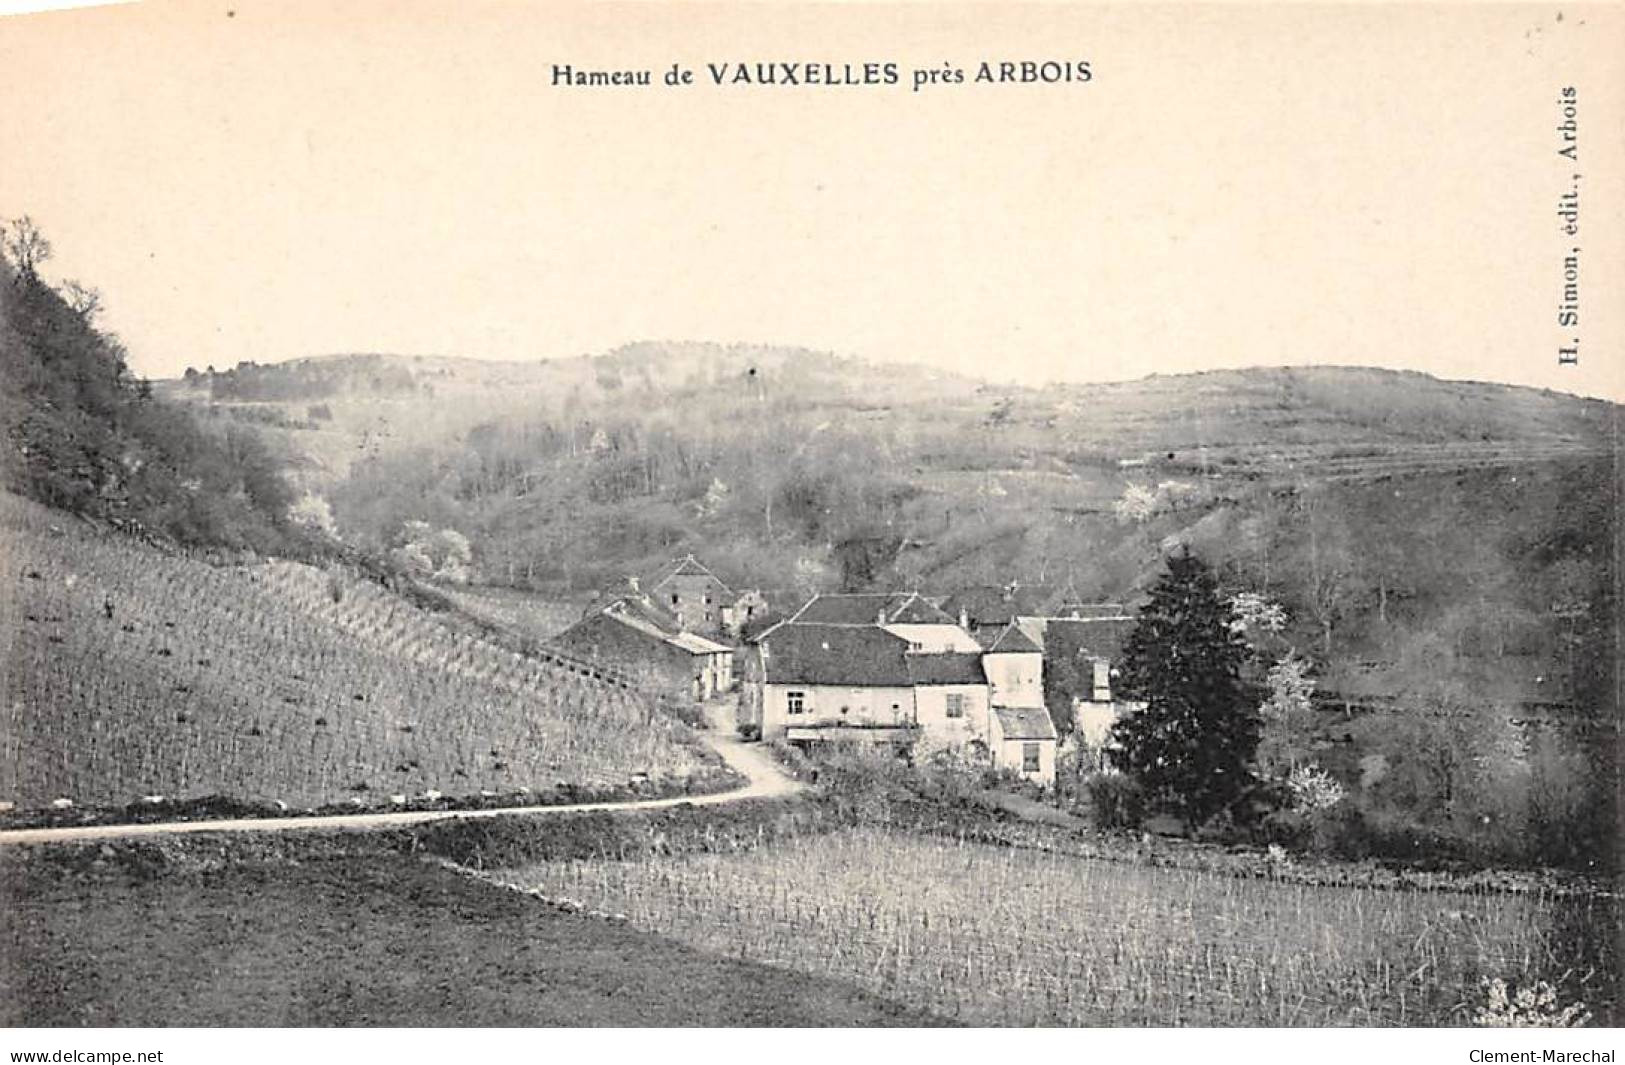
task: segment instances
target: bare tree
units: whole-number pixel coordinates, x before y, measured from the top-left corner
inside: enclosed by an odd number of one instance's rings
[[[61,290],[71,309],[81,317],[88,326],[102,310],[102,296],[98,289],[83,284],[77,280],[69,279],[63,283]]]
[[[38,265],[51,258],[52,245],[29,215],[23,215],[17,218],[6,220],[0,227],[0,251],[10,260],[21,276],[35,276]]]
[[[1329,659],[1331,655],[1334,626],[1345,610],[1351,591],[1351,564],[1346,525],[1340,522],[1342,515],[1331,512],[1329,500],[1306,493],[1304,498],[1309,568],[1306,599],[1310,610],[1320,627],[1323,654]]]

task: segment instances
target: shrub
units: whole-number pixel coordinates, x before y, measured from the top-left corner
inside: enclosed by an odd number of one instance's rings
[[[761,725],[756,722],[740,722],[737,726],[737,732],[742,739],[748,742],[760,741],[761,735]]]
[[[1562,1006],[1558,1005],[1557,990],[1544,980],[1513,993],[1504,980],[1497,978],[1486,982],[1486,1001],[1474,1017],[1474,1026],[1509,1028],[1566,1028],[1584,1026],[1591,1016],[1583,1003],[1577,1002]]]
[[[935,752],[915,768],[913,783],[920,794],[929,799],[957,804],[966,801],[983,787],[990,785],[993,774],[982,752],[950,747]]]
[[[1291,792],[1294,807],[1311,813],[1329,809],[1341,803],[1345,797],[1345,790],[1337,780],[1316,764],[1298,765],[1292,769],[1287,782]]]
[[[661,699],[661,707],[664,711],[692,728],[704,730],[710,727],[702,707],[688,700],[664,695]]]
[[[784,770],[797,780],[810,783],[816,782],[817,774],[816,766],[800,747],[790,744],[781,739],[767,742],[765,746],[767,750]]]
[[[1085,787],[1095,825],[1099,828],[1131,830],[1140,828],[1145,818],[1145,798],[1143,790],[1138,783],[1126,775],[1102,772],[1087,779]]]

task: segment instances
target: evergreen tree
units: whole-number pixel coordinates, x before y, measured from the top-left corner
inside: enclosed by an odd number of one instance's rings
[[[1118,767],[1138,779],[1155,802],[1193,827],[1234,805],[1253,785],[1250,768],[1259,739],[1260,720],[1239,675],[1248,649],[1231,626],[1231,614],[1210,568],[1187,550],[1168,560],[1168,570],[1151,590],[1151,598],[1125,644],[1120,683],[1128,697],[1146,702],[1145,709],[1118,722],[1112,733],[1117,745],[1110,755]]]

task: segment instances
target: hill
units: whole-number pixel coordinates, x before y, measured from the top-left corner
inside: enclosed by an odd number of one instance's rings
[[[485,614],[556,626],[568,603],[692,551],[736,586],[767,588],[776,606],[825,589],[912,588],[943,595],[971,586],[1046,585],[1065,602],[1135,602],[1173,551],[1188,547],[1215,567],[1225,594],[1252,593],[1283,608],[1285,626],[1259,642],[1252,681],[1287,654],[1304,659],[1320,709],[1310,748],[1400,851],[1451,833],[1505,859],[1586,863],[1611,857],[1618,773],[1617,680],[1618,406],[1555,393],[1352,367],[1254,368],[1106,384],[1015,388],[802,351],[643,343],[593,358],[526,367],[429,360],[420,376],[405,359],[321,360],[334,381],[332,420],[390,417],[394,433],[344,472],[305,482],[331,506],[341,536],[451,581],[501,586],[464,595]],[[335,366],[412,372],[414,387],[380,397]],[[208,399],[195,379],[192,402],[227,418],[243,405]],[[297,451],[309,430],[286,428],[282,442]],[[287,405],[255,401],[254,410],[288,413]]]
[[[1180,542],[1210,557],[1233,590],[1255,590],[1284,602],[1293,620],[1285,639],[1315,652],[1340,685],[1394,689],[1366,674],[1391,668],[1419,636],[1441,634],[1482,690],[1540,695],[1536,687],[1608,692],[1619,407],[1551,392],[1362,368],[1266,368],[1037,389],[994,386],[910,366],[871,363],[793,349],[640,343],[597,357],[525,364],[372,356],[306,360],[253,371],[264,395],[279,378],[320,380],[329,417],[318,428],[284,427],[279,443],[303,463],[303,484],[330,502],[344,538],[380,551],[402,544],[408,521],[468,537],[473,580],[570,598],[694,551],[734,582],[798,594],[831,587],[908,586],[934,591],[1015,580],[1069,585],[1078,600],[1132,600]],[[287,402],[232,400],[220,374],[165,387],[215,419],[304,417]],[[413,383],[380,395],[371,377]]]
[[[201,427],[185,410],[156,398],[149,383],[131,374],[117,338],[95,327],[99,298],[94,291],[68,281],[58,291],[34,270],[43,250],[26,256],[15,250],[40,237],[26,218],[0,223],[7,250],[20,256],[16,262],[0,254],[0,427],[7,444],[0,462],[0,487],[58,508],[114,522],[128,530],[180,542],[309,556],[322,548],[289,518],[290,491],[279,464],[252,429],[236,425]]]
[[[0,798],[27,809],[64,797],[79,805],[125,805],[154,794],[174,799],[217,795],[303,807],[342,802],[388,807],[394,794],[459,796],[551,790],[555,785],[620,786],[637,773],[659,780],[692,775],[707,765],[685,728],[663,714],[645,696],[500,647],[446,624],[378,584],[348,571],[287,561],[226,565],[180,550],[162,550],[67,514],[1,493],[0,632],[5,633]]]

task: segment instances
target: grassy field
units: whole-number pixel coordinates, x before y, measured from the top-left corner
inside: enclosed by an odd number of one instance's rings
[[[859,1026],[933,1023],[931,1019],[837,982],[706,954],[631,927],[559,912],[518,893],[488,886],[412,858],[347,858],[295,864],[240,865],[142,880],[110,872],[87,886],[11,866],[0,880],[0,1024],[8,1026],[697,1026],[738,1025]]]
[[[1242,879],[1207,872],[1143,867],[873,830],[857,830],[773,844],[752,852],[645,860],[542,863],[505,872],[504,881],[629,916],[634,924],[716,953],[841,979],[944,1017],[980,1025],[1466,1025],[1483,1000],[1482,979],[1500,977],[1516,987],[1548,979],[1607,1017],[1619,915],[1613,900],[1318,887]]]
[[[312,805],[360,797],[373,804],[434,789],[449,796],[569,784],[621,785],[633,774],[685,775],[702,765],[681,725],[657,713],[646,698],[528,659],[450,628],[375,584],[291,562],[221,566],[163,553],[10,496],[0,496],[0,637],[7,641],[0,658],[0,799],[27,809],[65,797],[78,805],[131,803],[151,794],[173,798],[225,794],[235,798]]]

